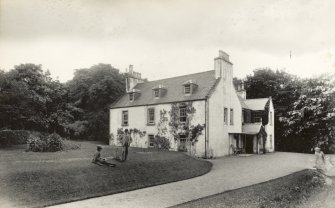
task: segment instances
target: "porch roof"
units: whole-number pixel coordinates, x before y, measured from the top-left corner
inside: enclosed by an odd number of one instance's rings
[[[243,124],[242,127],[242,134],[250,134],[254,135],[259,133],[262,125],[262,123],[246,123],[248,124]]]

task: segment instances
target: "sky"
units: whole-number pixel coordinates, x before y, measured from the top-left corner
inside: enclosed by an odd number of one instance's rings
[[[220,50],[227,52],[234,66],[234,76],[241,78],[253,73],[253,69],[268,67],[282,70],[303,77],[309,77],[328,72],[335,72],[335,1],[331,0],[211,0],[204,1],[196,0],[98,0],[0,0],[0,69],[9,70],[20,63],[30,63],[41,64],[45,70],[49,69],[53,77],[63,82],[72,79],[75,69],[86,68],[99,63],[107,63],[123,72],[130,64],[134,65],[134,70],[141,73],[143,78],[153,80],[204,71],[213,70],[214,60]]]

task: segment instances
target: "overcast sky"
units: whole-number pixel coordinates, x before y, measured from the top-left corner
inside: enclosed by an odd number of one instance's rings
[[[220,1],[212,0],[203,1],[189,0],[180,1],[168,0],[161,1],[145,0],[122,1],[106,0],[0,0],[0,68],[8,70],[21,63],[29,63],[42,64],[44,69],[49,69],[54,77],[59,77],[59,81],[66,81],[72,78],[74,69],[86,68],[99,63],[108,63],[122,71],[130,64],[134,64],[134,70],[142,73],[142,76],[151,80],[204,71],[213,69],[213,60],[218,54],[219,48],[228,53],[234,65],[234,75],[241,78],[260,67],[270,67],[274,69],[284,69],[288,72],[303,77],[308,77],[326,72],[335,72],[335,1],[315,0],[280,0],[224,0]]]

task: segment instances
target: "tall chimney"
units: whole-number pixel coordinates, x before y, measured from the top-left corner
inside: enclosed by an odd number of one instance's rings
[[[141,74],[137,72],[136,73],[133,69],[133,65],[129,65],[129,69],[127,70],[126,68],[126,92],[128,92],[132,90],[138,83],[142,83],[143,81],[142,77],[141,79]]]
[[[219,50],[219,55],[218,57],[214,59],[214,66],[215,74],[215,78],[225,78],[232,79],[232,64],[229,59],[229,55],[225,52],[221,50]]]

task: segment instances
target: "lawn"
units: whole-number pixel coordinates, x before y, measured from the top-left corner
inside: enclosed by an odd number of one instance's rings
[[[0,149],[1,160],[0,163],[0,198],[1,206],[38,207],[94,197],[132,190],[141,188],[190,178],[202,175],[210,171],[212,166],[209,162],[192,158],[180,152],[158,151],[147,149],[131,148],[127,161],[123,163],[118,163],[116,168],[95,165],[91,163],[91,158],[95,151],[95,147],[97,143],[81,142],[81,149],[64,152],[48,153],[41,153],[25,152],[23,148],[14,148]],[[102,151],[102,156],[107,157],[111,155],[112,147],[105,147]]]
[[[320,173],[314,170],[304,170],[299,172],[267,182],[246,187],[226,192],[196,200],[175,206],[173,208],[204,208],[202,207],[211,208],[225,207],[236,208],[268,208],[307,207],[334,207],[335,201],[334,195],[335,191],[334,185],[326,185],[324,176]],[[326,202],[329,206],[325,206]]]

